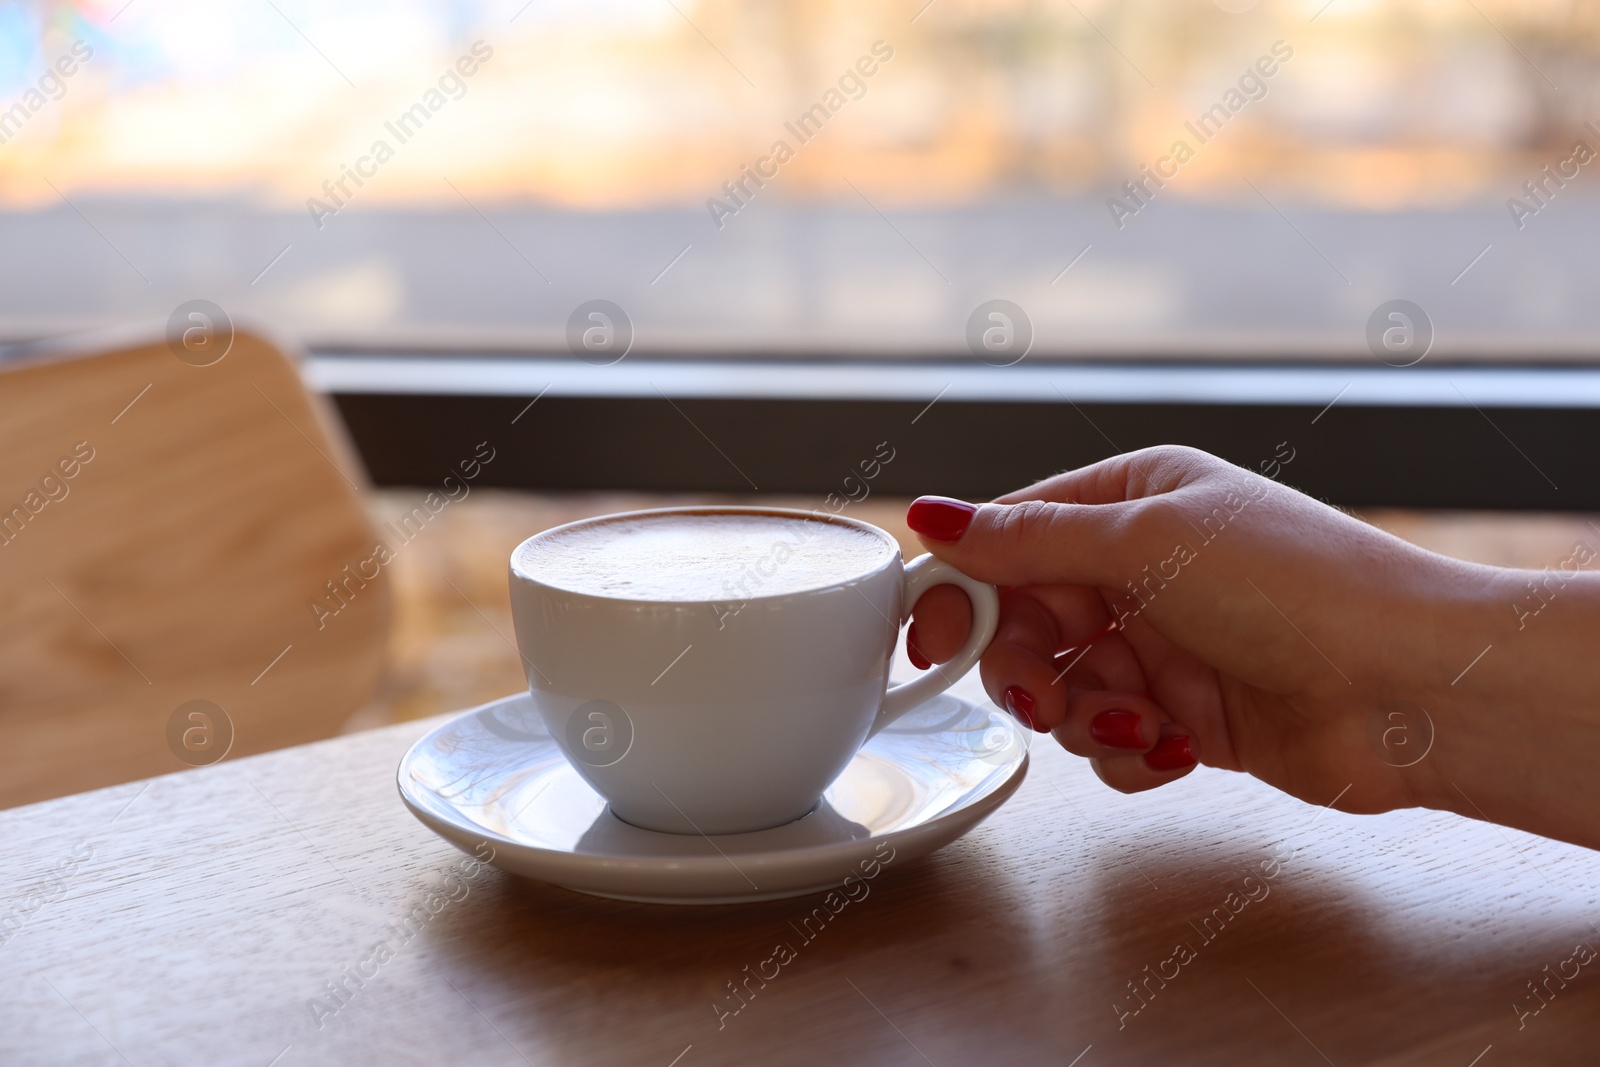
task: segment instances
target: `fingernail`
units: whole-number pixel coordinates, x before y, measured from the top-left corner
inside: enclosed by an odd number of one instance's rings
[[[937,540],[952,542],[959,540],[968,528],[977,509],[976,505],[955,499],[933,496],[923,496],[915,500],[908,509],[906,520],[909,527],[917,533]]]
[[[1123,709],[1114,709],[1102,712],[1094,716],[1089,727],[1089,733],[1093,740],[1106,747],[1129,749],[1142,749],[1146,747],[1141,735],[1139,715],[1135,712]]]
[[[1011,686],[1006,689],[1004,694],[1007,710],[1022,724],[1037,732],[1044,732],[1035,722],[1033,715],[1035,707],[1035,701],[1032,695],[1019,686]]]
[[[928,670],[931,666],[931,662],[921,651],[917,643],[915,633],[915,622],[908,627],[906,638],[906,651],[911,662],[920,670]]]
[[[1192,766],[1197,762],[1191,751],[1191,739],[1187,734],[1162,738],[1143,758],[1149,768],[1156,771],[1174,771]]]

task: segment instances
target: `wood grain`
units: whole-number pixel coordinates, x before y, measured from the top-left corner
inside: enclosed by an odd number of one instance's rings
[[[167,721],[179,705],[198,698],[215,703],[233,724],[233,753],[249,754],[334,734],[373,691],[382,663],[391,607],[387,583],[371,583],[321,626],[309,603],[327,595],[325,584],[371,553],[376,531],[362,508],[357,470],[337,431],[302,385],[294,361],[266,338],[241,330],[223,359],[203,368],[180,361],[161,340],[87,341],[0,366],[0,521],[0,691],[0,807],[156,774],[185,765],[168,746]]]
[[[1362,818],[1303,804],[1238,775],[1206,770],[1152,794],[1118,796],[1046,739],[1018,796],[967,838],[925,862],[887,869],[807,943],[789,925],[810,913],[821,897],[733,907],[674,908],[597,900],[485,870],[461,875],[464,857],[414,821],[396,798],[392,774],[402,752],[431,722],[420,721],[0,813],[8,875],[0,905],[0,1062],[24,1064],[638,1064],[685,1067],[713,1064],[1233,1064],[1592,1065],[1600,1035],[1600,961],[1536,1002],[1527,988],[1585,944],[1600,949],[1600,855],[1443,814],[1416,811]],[[786,941],[797,956],[721,1024],[713,1006]],[[1140,1001],[1129,992],[1185,942],[1194,956]],[[405,939],[395,929],[434,893],[440,906]],[[358,984],[349,977],[383,940],[393,954]],[[1543,1007],[1520,1028],[1514,1004]],[[1263,882],[1261,864],[1276,855],[1289,857]],[[1257,897],[1230,914],[1230,893]],[[345,982],[342,1004],[327,988]]]

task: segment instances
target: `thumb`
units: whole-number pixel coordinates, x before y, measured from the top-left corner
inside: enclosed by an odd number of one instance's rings
[[[1131,572],[1126,564],[1135,547],[1127,531],[1129,518],[1142,501],[1089,504],[1028,500],[1010,504],[975,505],[950,498],[924,496],[914,501],[908,510],[907,523],[929,551],[975,579],[1000,586],[1051,585],[1081,585],[1105,588],[1119,587]]]

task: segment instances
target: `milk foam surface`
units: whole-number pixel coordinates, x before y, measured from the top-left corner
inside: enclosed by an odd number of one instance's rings
[[[545,584],[580,593],[628,599],[672,601],[725,601],[786,594],[824,587],[874,571],[897,552],[879,536],[848,525],[761,513],[681,513],[600,521],[541,538],[518,548],[517,569]]]

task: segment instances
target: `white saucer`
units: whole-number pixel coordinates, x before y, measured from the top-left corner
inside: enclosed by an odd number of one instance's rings
[[[702,836],[650,832],[622,822],[571,768],[538,718],[526,693],[465,712],[431,731],[410,748],[398,767],[400,797],[419,820],[458,847],[514,874],[598,896],[649,903],[716,904],[778,899],[826,890],[900,866],[956,840],[1008,799],[1024,779],[1032,734],[997,709],[945,694],[916,709],[871,739],[824,795],[814,812],[788,825],[746,834]]]

